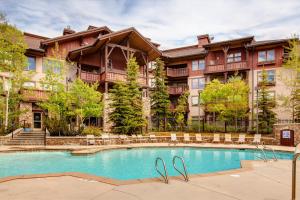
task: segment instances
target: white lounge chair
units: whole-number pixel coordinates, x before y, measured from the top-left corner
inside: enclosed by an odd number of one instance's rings
[[[101,135],[101,139],[103,144],[107,144],[110,143],[110,139],[109,134],[105,133],[104,133],[102,134]]]
[[[216,143],[220,143],[220,134],[214,134],[213,137],[213,141],[211,142]]]
[[[202,134],[195,134],[195,141],[198,142],[203,142]]]
[[[137,141],[141,143],[144,142],[146,142],[146,138],[145,138],[141,135],[137,135]]]
[[[184,138],[184,142],[188,143],[191,142],[190,137],[190,135],[186,133],[185,132],[184,136],[183,140]]]
[[[260,144],[261,142],[261,134],[255,134],[252,142],[254,144]]]
[[[87,145],[95,145],[95,139],[94,135],[87,135],[86,137],[87,141]]]
[[[137,139],[137,135],[131,135],[132,142],[137,142],[138,140]]]
[[[158,141],[156,137],[156,135],[152,134],[150,134],[149,137],[150,142],[157,142]]]
[[[239,134],[239,137],[237,143],[242,144],[244,144],[246,141],[245,142],[246,134]]]
[[[231,134],[225,134],[225,138],[224,143],[232,143]]]
[[[126,136],[128,135],[120,135],[119,138],[121,143],[123,143],[123,144],[132,142],[132,140],[131,139]]]
[[[172,133],[171,134],[171,138],[170,143],[172,143],[177,144],[178,142],[176,134]]]

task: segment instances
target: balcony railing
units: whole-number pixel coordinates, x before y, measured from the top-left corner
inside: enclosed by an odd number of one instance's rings
[[[86,82],[95,82],[100,81],[100,73],[95,73],[91,72],[81,71],[80,76],[81,79]]]
[[[21,95],[22,93],[23,100],[28,101],[32,101],[34,102],[39,101],[43,101],[48,99],[48,92],[43,90],[31,89],[33,90],[29,89],[25,89],[21,90]]]
[[[101,81],[115,82],[120,81],[124,82],[127,81],[127,76],[126,71],[118,70],[111,70],[113,71],[108,71],[101,74]],[[138,78],[138,82],[139,84],[144,86],[147,85],[146,77],[142,76],[139,76]]]
[[[210,65],[206,66],[205,73],[213,73],[217,72],[232,71],[245,69],[249,69],[248,65],[247,67],[247,62],[245,61],[241,61],[243,62],[239,62],[227,63],[227,67],[225,70],[225,65],[223,64]]]
[[[185,68],[167,68],[167,76],[172,77],[181,77],[188,76],[188,71],[187,67],[183,67]]]
[[[174,95],[180,95],[184,93],[184,92],[188,90],[188,86],[169,86],[168,89],[169,94]]]

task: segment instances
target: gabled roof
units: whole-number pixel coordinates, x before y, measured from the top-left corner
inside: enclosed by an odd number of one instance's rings
[[[148,53],[149,59],[151,61],[160,56],[161,56],[161,53],[154,44],[147,39],[138,32],[135,28],[131,27],[131,28],[126,29],[119,31],[118,31],[103,35],[97,38],[93,44],[81,47],[76,49],[69,52],[68,56],[71,60],[75,59],[79,54],[83,55],[92,53],[96,51],[108,42],[118,44],[123,41],[126,37],[129,37],[129,43],[131,44],[130,48],[140,49]]]
[[[247,47],[254,47],[268,45],[278,44],[285,43],[289,42],[290,39],[278,39],[276,40],[267,40],[259,41],[255,41],[250,44],[247,45]]]
[[[162,55],[165,57],[170,58],[179,58],[192,56],[201,55],[205,55],[207,53],[205,49],[197,47],[199,46],[197,45],[193,45],[191,46],[182,47],[178,48],[170,49],[162,51]]]
[[[44,52],[44,49],[40,48],[40,44],[42,40],[43,41],[47,39],[50,39],[48,38],[43,36],[37,35],[30,33],[24,32],[24,39],[26,43],[28,46],[27,52],[28,51]]]
[[[202,46],[205,48],[208,47],[218,47],[220,46],[233,44],[238,43],[243,43],[252,42],[254,40],[254,36],[247,36],[249,37],[245,37],[234,39],[222,41],[210,43]]]
[[[102,31],[106,31],[108,33],[112,33],[112,31],[106,26],[102,26],[104,27],[93,28],[89,28],[88,30],[77,32],[70,34],[65,35],[52,38],[45,40],[41,42],[42,45],[46,45],[60,41],[63,41],[78,38],[82,36],[93,34],[95,34]]]

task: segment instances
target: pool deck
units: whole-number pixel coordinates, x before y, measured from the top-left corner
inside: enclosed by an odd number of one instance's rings
[[[260,199],[277,200],[291,199],[291,176],[292,172],[291,168],[292,162],[287,160],[281,160],[276,162],[272,161],[265,162],[261,161],[247,161],[242,164],[246,167],[239,170],[234,170],[198,176],[192,176],[189,182],[184,182],[181,177],[175,177],[171,179],[169,184],[165,184],[157,179],[138,183],[134,182],[126,184],[112,184],[87,178],[65,174],[64,176],[17,179],[6,180],[0,183],[0,199],[11,200],[44,199],[42,200],[63,199],[96,199],[115,200],[148,199],[212,199],[216,200],[243,199]],[[41,147],[28,146],[22,147],[0,146],[0,152],[27,150],[42,150],[46,148],[48,150],[70,150],[76,155],[88,154],[107,149],[116,148],[160,146],[168,146],[168,144],[130,144],[132,145],[94,146],[85,147],[81,146],[53,146]],[[252,145],[196,144],[179,144],[175,146],[181,146],[225,148],[256,148]],[[274,146],[275,150],[288,151],[294,151],[293,147]],[[300,197],[300,179],[297,183],[297,189]],[[299,175],[300,166],[298,167]]]

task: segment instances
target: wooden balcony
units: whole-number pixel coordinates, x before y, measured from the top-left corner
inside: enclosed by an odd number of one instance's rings
[[[48,92],[43,90],[31,89],[33,90],[29,89],[23,89],[21,90],[22,98],[25,101],[33,102],[44,101],[48,99]]]
[[[92,83],[95,82],[100,81],[100,73],[95,73],[91,72],[81,71],[80,75],[80,79],[86,82]]]
[[[169,94],[174,95],[180,95],[184,93],[184,92],[188,90],[188,86],[169,86],[168,89]]]
[[[101,74],[101,76],[100,80],[103,81],[113,82],[124,81],[124,82],[127,81],[127,76],[126,71],[118,70],[110,70],[112,71],[108,71]],[[148,85],[146,79],[146,77],[140,75],[138,78],[138,83],[143,86],[147,86]]]
[[[184,77],[188,76],[188,71],[187,67],[183,67],[185,68],[167,68],[167,76],[170,77]]]
[[[213,73],[220,72],[231,71],[242,70],[249,69],[248,65],[247,67],[247,63],[246,61],[243,61],[239,62],[227,63],[227,67],[225,70],[225,65],[223,64],[210,65],[206,66],[205,73]]]

